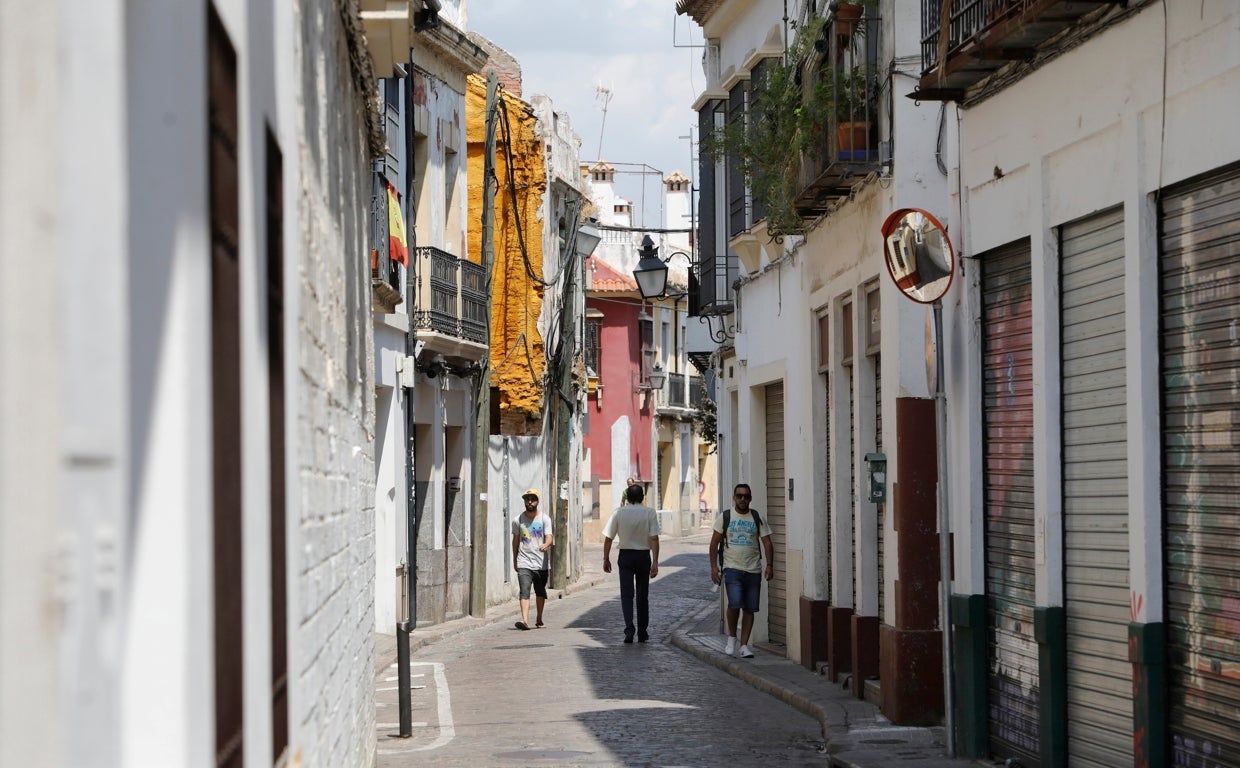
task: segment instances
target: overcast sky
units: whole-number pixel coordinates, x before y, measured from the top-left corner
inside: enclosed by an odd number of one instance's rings
[[[641,163],[669,175],[676,169],[695,179],[687,135],[696,135],[696,115],[690,107],[704,86],[700,29],[689,17],[675,15],[675,0],[464,0],[467,29],[478,32],[517,57],[522,69],[524,97],[540,92],[550,97],[557,111],[568,115],[575,132],[582,138],[581,159],[588,161],[603,158],[617,167],[616,186],[620,194],[634,202],[634,225],[658,227],[659,176],[624,172],[640,170]],[[599,87],[610,90],[605,120]],[[645,210],[642,214],[644,181]]]

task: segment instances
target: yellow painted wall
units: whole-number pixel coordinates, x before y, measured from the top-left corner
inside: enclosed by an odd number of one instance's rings
[[[492,281],[491,386],[499,388],[501,411],[516,411],[540,418],[543,408],[542,384],[546,365],[544,343],[537,324],[543,303],[543,287],[531,280],[530,273],[543,279],[543,222],[538,211],[547,190],[543,143],[534,132],[536,119],[529,104],[505,94],[501,88],[499,97],[507,104],[508,138],[507,143],[502,110],[497,131],[496,168],[495,262]],[[466,100],[470,226],[468,234],[471,258],[481,259],[486,123],[486,83],[483,77],[470,75]],[[516,184],[516,205],[513,204],[510,179]],[[511,144],[511,163],[504,147]],[[518,238],[518,220],[522,236]]]

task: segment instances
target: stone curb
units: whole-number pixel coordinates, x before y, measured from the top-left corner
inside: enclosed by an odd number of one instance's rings
[[[828,740],[829,721],[825,709],[820,705],[763,677],[750,669],[747,665],[706,646],[693,638],[683,627],[697,622],[718,611],[718,606],[710,605],[684,621],[670,633],[672,644],[700,660],[724,671],[741,680],[754,688],[772,696],[819,721],[824,742]]]

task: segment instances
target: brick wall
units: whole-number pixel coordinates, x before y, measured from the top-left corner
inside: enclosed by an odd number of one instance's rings
[[[288,282],[299,291],[297,323],[297,443],[299,520],[290,521],[299,602],[289,608],[297,623],[291,642],[293,748],[305,765],[358,766],[374,764],[376,740],[372,680],[374,665],[374,394],[366,231],[370,184],[366,98],[358,92],[356,45],[351,50],[347,16],[333,0],[307,0],[301,4],[296,52],[301,91],[298,134],[298,239],[290,244],[295,250],[299,273]]]

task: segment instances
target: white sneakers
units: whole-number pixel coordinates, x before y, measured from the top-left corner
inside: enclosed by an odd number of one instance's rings
[[[728,636],[726,642],[724,652],[727,656],[739,655],[740,658],[753,658],[754,654],[747,645],[743,644],[739,646],[739,653],[736,654],[737,649],[736,638],[733,636]]]

